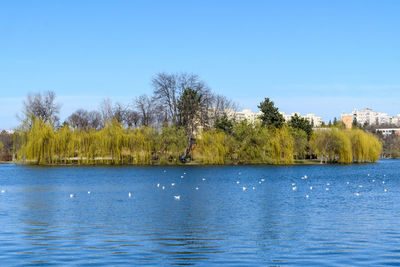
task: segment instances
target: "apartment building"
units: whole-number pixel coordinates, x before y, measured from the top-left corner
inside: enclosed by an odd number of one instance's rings
[[[355,109],[352,113],[342,113],[341,118],[346,127],[351,129],[353,121],[356,120],[358,124],[378,125],[387,124],[393,124],[397,126],[399,126],[400,122],[400,115],[394,116],[390,116],[386,113],[376,112],[371,109],[365,108],[367,109],[360,110],[360,111]]]
[[[322,123],[322,118],[311,113],[304,115],[304,116],[299,113],[295,112],[290,114],[285,114],[284,112],[280,112],[286,121],[290,121],[292,116],[296,115],[296,114],[300,117],[306,119],[311,123],[313,127],[319,127]]]

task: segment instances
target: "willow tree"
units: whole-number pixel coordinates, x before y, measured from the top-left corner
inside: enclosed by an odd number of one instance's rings
[[[293,162],[294,142],[293,137],[287,127],[285,126],[279,128],[270,128],[268,131],[268,163],[273,164],[292,164]]]
[[[209,131],[204,131],[197,137],[196,144],[193,150],[194,158],[206,164],[224,164],[228,160],[230,160],[230,154],[232,149],[230,137],[222,131],[218,130],[207,130]]]

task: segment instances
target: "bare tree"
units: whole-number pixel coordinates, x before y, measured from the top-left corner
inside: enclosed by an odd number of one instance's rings
[[[83,109],[78,109],[68,117],[67,121],[72,127],[80,129],[87,129],[89,126],[89,112]]]
[[[216,94],[212,96],[211,105],[212,106],[209,113],[210,119],[210,125],[214,125],[215,121],[222,118],[226,118],[232,120],[234,120],[236,116],[236,113],[238,109],[238,105],[224,96],[222,95]]]
[[[92,111],[88,113],[88,124],[90,128],[95,129],[101,129],[102,125],[102,118],[101,114],[97,111]]]
[[[139,123],[140,117],[138,112],[130,109],[127,109],[125,115],[125,125],[126,123],[127,127],[131,128],[134,127],[132,126],[137,127],[138,123]]]
[[[58,116],[60,109],[61,105],[55,102],[56,94],[52,91],[47,91],[42,95],[41,93],[37,93],[33,95],[32,94],[28,94],[26,101],[23,102],[23,112],[25,119],[31,120],[35,117],[40,118],[46,122],[50,122],[54,125],[58,124],[59,120]]]
[[[154,108],[154,104],[151,98],[150,98],[146,95],[141,95],[135,99],[135,105],[138,111],[140,117],[141,125],[146,126],[150,126],[155,120],[155,118],[154,114],[155,112]]]
[[[113,119],[113,112],[112,101],[108,98],[102,101],[100,105],[100,111],[102,118],[102,124],[103,126],[109,121]]]
[[[123,123],[125,120],[126,113],[127,107],[120,103],[116,103],[112,109],[112,119],[116,119],[118,122]]]
[[[152,82],[153,89],[154,99],[159,102],[160,107],[162,107],[163,111],[167,113],[167,117],[172,123],[176,124],[178,123],[179,109],[178,111],[179,100],[186,89],[191,89],[202,95],[205,103],[208,101],[207,107],[211,102],[211,95],[210,91],[208,87],[197,75],[185,73],[177,74],[158,73],[153,77]],[[207,120],[207,113],[204,113],[201,117],[202,121]]]

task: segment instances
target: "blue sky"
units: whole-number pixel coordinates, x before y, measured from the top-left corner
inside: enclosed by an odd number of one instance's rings
[[[326,121],[340,116],[341,111],[349,112],[354,108],[368,107],[394,115],[400,112],[400,1],[393,0],[371,1],[366,0],[322,1],[154,1],[10,1],[0,1],[0,129],[15,127],[18,123],[15,115],[21,110],[22,101],[28,93],[49,90],[55,91],[62,105],[61,114],[62,119],[78,108],[96,109],[103,98],[128,103],[136,96],[152,91],[150,83],[151,77],[158,72],[189,72],[197,74],[216,92],[232,98],[243,108],[257,109],[257,104],[265,97],[270,97],[283,112],[317,113]]]

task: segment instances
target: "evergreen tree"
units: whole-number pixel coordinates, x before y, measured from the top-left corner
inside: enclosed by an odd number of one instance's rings
[[[282,115],[281,113],[280,115],[278,108],[274,106],[274,102],[269,99],[270,98],[265,98],[258,106],[258,107],[262,113],[260,117],[263,126],[275,127],[278,128],[282,127],[284,123],[284,119]]]
[[[291,119],[288,123],[289,126],[293,128],[303,130],[307,135],[307,139],[309,140],[311,136],[312,132],[312,126],[310,122],[306,119],[299,116],[297,115],[299,114],[295,114],[295,115],[291,117]]]

